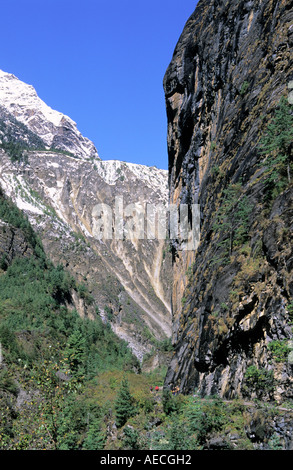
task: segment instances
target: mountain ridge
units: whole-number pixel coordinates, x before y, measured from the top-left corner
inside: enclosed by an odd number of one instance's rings
[[[98,153],[93,143],[82,135],[78,130],[75,122],[69,117],[49,107],[44,101],[40,99],[34,87],[23,82],[14,75],[0,70],[0,101],[3,107],[33,132],[39,136],[47,147],[59,148],[59,150],[69,151],[76,154],[81,158],[99,158]]]
[[[95,225],[98,221],[94,213],[95,208],[105,204],[113,216],[112,225],[115,220],[115,203],[117,198],[122,202],[124,212],[133,205],[139,205],[146,210],[147,205],[166,205],[168,196],[167,171],[117,160],[101,161],[93,144],[81,135],[73,121],[48,107],[39,98],[34,88],[21,82],[15,76],[1,72],[0,77],[0,138],[2,133],[0,179],[1,186],[17,205],[28,214],[31,224],[41,237],[45,248],[55,262],[66,265],[80,281],[87,279],[91,293],[95,298],[104,322],[111,320],[113,330],[127,341],[141,360],[153,347],[144,331],[150,329],[152,341],[162,339],[171,334],[170,304],[168,296],[170,274],[167,267],[169,254],[166,240],[148,240],[146,232],[142,239],[100,239],[96,236]]]

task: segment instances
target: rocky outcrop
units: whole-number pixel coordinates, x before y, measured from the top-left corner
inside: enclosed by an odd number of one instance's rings
[[[288,0],[240,1],[200,0],[194,13],[189,19],[179,40],[164,79],[168,124],[170,202],[178,205],[199,203],[201,212],[201,241],[196,252],[182,250],[179,242],[173,243],[173,338],[175,352],[167,373],[166,386],[180,385],[181,391],[191,394],[197,388],[202,395],[217,394],[227,398],[246,395],[255,396],[256,390],[246,384],[249,371],[261,371],[268,375],[273,372],[275,382],[274,393],[278,399],[292,398],[292,364],[286,359],[280,360],[272,346],[288,345],[291,334],[290,305],[292,298],[292,184],[287,185],[270,203],[266,203],[265,158],[259,148],[260,140],[277,107],[282,96],[288,97],[288,86],[292,79],[293,13],[293,2]],[[244,236],[232,245],[226,235],[242,212],[238,227]]]
[[[33,254],[33,250],[23,233],[22,230],[15,227],[1,220],[0,221],[0,269],[5,270],[11,263],[15,258],[20,257],[29,257]]]
[[[98,308],[98,312],[105,322],[110,322],[118,336],[125,339],[140,360],[159,341],[171,336],[170,297],[171,275],[170,254],[165,240],[149,237],[147,231],[147,205],[155,207],[167,205],[168,196],[167,172],[156,168],[116,161],[101,161],[91,143],[81,136],[70,119],[49,108],[37,96],[33,88],[21,82],[10,74],[0,73],[0,109],[2,137],[2,146],[0,158],[0,185],[13,202],[28,215],[30,222],[40,237],[46,252],[54,262],[63,264],[79,283],[86,285]],[[135,230],[141,225],[134,216],[142,214],[143,227],[141,233]],[[110,211],[107,221],[103,220],[104,211]],[[18,151],[17,158],[13,158],[15,149]],[[5,145],[8,134],[10,139]]]

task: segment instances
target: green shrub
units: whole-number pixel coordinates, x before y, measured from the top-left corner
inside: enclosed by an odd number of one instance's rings
[[[247,394],[251,394],[251,392],[255,392],[258,399],[264,398],[267,395],[271,395],[274,389],[274,376],[272,370],[267,370],[263,368],[258,368],[253,365],[247,368],[245,375],[245,381],[244,390]]]
[[[239,92],[241,96],[244,96],[247,92],[248,90],[250,85],[248,81],[244,81],[241,86],[240,92]]]
[[[274,340],[276,341],[271,341],[268,345],[268,349],[270,350],[275,361],[279,363],[280,362],[284,362],[287,360],[289,352],[288,341],[286,340]]]
[[[1,345],[5,351],[5,357],[7,362],[9,361],[13,362],[17,360],[21,355],[21,354],[15,333],[12,330],[12,328],[10,328],[6,325],[3,323],[1,324],[0,325],[0,341]]]
[[[224,402],[218,397],[208,397],[204,401],[197,399],[188,403],[185,410],[185,414],[188,419],[189,424],[190,434],[195,433],[197,442],[200,445],[204,444],[210,434],[220,432],[229,421],[229,417]]]
[[[0,390],[8,392],[14,395],[17,395],[18,393],[18,387],[14,379],[10,377],[8,371],[5,369],[1,370],[0,371]]]
[[[123,445],[123,449],[130,450],[138,450],[140,449],[139,440],[139,434],[137,430],[132,427],[126,425],[123,431],[124,433]]]
[[[179,412],[182,407],[182,397],[181,395],[177,395],[173,396],[170,390],[164,387],[163,392],[162,399],[163,409],[166,415],[169,415],[173,413],[179,413]]]

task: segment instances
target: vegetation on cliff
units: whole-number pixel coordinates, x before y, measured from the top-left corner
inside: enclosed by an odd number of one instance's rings
[[[0,337],[1,349],[0,380],[0,450],[31,450],[35,449],[60,450],[117,450],[122,449],[141,450],[252,449],[257,445],[270,449],[282,448],[284,441],[274,432],[273,407],[264,409],[260,402],[248,404],[252,410],[266,415],[265,421],[258,425],[258,434],[254,438],[254,423],[248,410],[248,405],[240,401],[225,402],[218,397],[207,397],[203,400],[197,396],[185,396],[167,389],[162,390],[166,369],[154,371],[150,373],[141,373],[140,366],[127,347],[98,316],[95,320],[81,319],[71,305],[72,290],[80,288],[62,266],[54,266],[46,256],[42,246],[23,213],[1,194],[0,203],[2,220],[22,229],[28,243],[33,247],[32,254],[27,257],[16,257],[11,264],[3,266],[0,273]],[[266,387],[265,377],[256,376],[257,372],[251,370],[247,385],[262,390]],[[90,301],[82,290],[84,300]]]
[[[164,87],[167,106],[170,198],[173,204],[199,203],[201,211],[201,235],[198,250],[191,255],[186,255],[178,242],[172,245],[175,281],[173,285],[174,353],[168,368],[165,384],[172,387],[178,385],[183,393],[191,394],[198,388],[202,396],[217,394],[226,399],[238,398],[285,401],[292,400],[292,364],[289,360],[292,335],[291,307],[293,290],[292,277],[292,161],[293,121],[292,104],[288,97],[292,75],[292,0],[277,2],[266,0],[262,2],[200,2],[186,24],[164,78]]]
[[[265,157],[264,163],[266,177],[264,182],[265,190],[265,201],[273,199],[290,185],[293,166],[293,106],[289,103],[288,99],[283,96],[276,110],[273,118],[268,125],[264,135],[261,140],[260,148],[262,153]]]
[[[13,248],[15,230],[21,231],[25,243],[22,257],[13,249],[10,259],[0,247],[0,448],[6,450],[19,449],[101,450],[286,449],[292,447],[292,364],[289,360],[292,343],[293,302],[292,265],[292,163],[293,113],[285,92],[285,82],[291,73],[290,48],[292,44],[290,2],[266,0],[262,2],[199,2],[198,11],[188,21],[165,78],[167,109],[171,200],[176,203],[200,201],[203,215],[201,244],[194,256],[186,256],[175,241],[171,247],[176,274],[174,286],[174,352],[168,340],[161,342],[147,331],[141,335],[157,348],[173,353],[167,372],[164,368],[145,373],[125,342],[114,335],[109,323],[118,312],[105,305],[104,322],[86,285],[77,283],[62,265],[54,265],[46,255],[27,218],[0,191],[0,213],[2,240],[9,229],[13,235],[9,242]],[[21,141],[18,135],[4,140],[1,145],[15,163],[23,161],[30,136]],[[81,318],[74,307],[73,296],[96,312],[92,318]],[[127,325],[133,325],[137,319],[136,311],[129,308],[126,312]],[[119,167],[110,181],[125,182]],[[121,302],[124,292],[110,293]],[[76,235],[74,244],[86,244]],[[71,186],[64,201],[70,202]],[[0,131],[8,133],[0,121]],[[106,288],[115,291],[110,281]]]

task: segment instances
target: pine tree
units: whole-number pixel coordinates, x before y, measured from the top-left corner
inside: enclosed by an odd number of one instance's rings
[[[134,399],[131,394],[129,388],[129,384],[127,378],[123,378],[116,400],[115,404],[116,418],[116,424],[118,428],[122,427],[126,422],[129,418],[135,414],[134,405]]]
[[[83,449],[86,450],[103,450],[105,445],[106,439],[106,435],[102,428],[102,425],[100,420],[99,419],[95,419],[89,426],[87,434],[83,443]]]
[[[68,363],[71,371],[75,376],[84,374],[85,352],[85,348],[86,340],[78,330],[75,330],[70,336],[67,343],[65,350],[65,355],[67,358]]]

